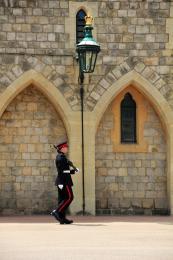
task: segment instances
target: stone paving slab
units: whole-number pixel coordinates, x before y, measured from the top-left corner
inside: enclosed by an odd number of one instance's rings
[[[56,259],[61,260],[95,260],[99,259],[108,260],[121,259],[126,260],[130,259],[165,260],[173,260],[173,216],[169,217],[147,217],[143,216],[139,217],[133,216],[100,217],[77,216],[73,217],[75,223],[71,225],[60,225],[50,216],[17,216],[15,217],[0,217],[0,259],[3,260],[52,260]]]

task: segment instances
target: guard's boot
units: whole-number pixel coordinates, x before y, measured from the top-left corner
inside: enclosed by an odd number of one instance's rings
[[[73,222],[73,220],[69,220],[65,218],[64,220],[64,224],[72,224]]]
[[[66,218],[66,216],[65,212],[63,213],[61,213],[64,223],[65,224],[72,224],[73,222],[73,220],[70,220]]]
[[[60,224],[64,224],[64,220],[56,210],[53,210],[50,214],[55,217],[55,218]]]

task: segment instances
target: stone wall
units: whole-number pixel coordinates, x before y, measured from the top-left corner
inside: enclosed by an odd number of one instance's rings
[[[97,214],[146,214],[167,213],[167,180],[166,157],[166,145],[165,134],[157,114],[147,100],[145,100],[145,104],[147,111],[147,118],[144,127],[143,135],[145,140],[148,144],[148,151],[145,153],[131,153],[124,153],[114,152],[113,143],[111,132],[115,127],[115,132],[119,131],[114,123],[114,116],[112,110],[112,103],[106,111],[99,125],[96,137],[96,204]]]
[[[48,100],[33,86],[30,86],[16,97],[9,106],[8,106],[0,120],[0,213],[5,214],[19,214],[42,213],[48,212],[57,205],[57,191],[54,184],[56,173],[54,162],[56,154],[55,149],[51,146],[58,141],[58,139],[66,138],[66,133],[63,123],[58,114]]]
[[[172,1],[156,0],[145,1],[141,0],[131,1],[118,0],[116,1],[98,1],[97,6],[97,17],[94,17],[94,27],[97,33],[96,38],[101,46],[101,52],[98,57],[97,65],[94,73],[89,75],[84,82],[87,86],[86,108],[92,110],[100,98],[107,90],[109,84],[112,76],[107,77],[107,73],[130,57],[142,62],[160,76],[166,83],[162,94],[167,93],[167,99],[172,99],[173,83],[172,74],[173,66],[172,49],[167,48],[169,40],[169,31],[167,28],[167,20],[173,18],[173,12]],[[1,0],[0,5],[0,88],[4,88],[4,81],[3,74],[9,70],[12,65],[23,66],[23,60],[27,57],[33,56],[38,58],[43,63],[52,67],[62,78],[59,88],[62,93],[72,105],[73,110],[79,110],[78,71],[78,65],[75,58],[75,13],[70,24],[74,41],[73,46],[69,48],[66,44],[69,40],[69,26],[66,24],[69,18],[71,2],[76,3],[76,13],[79,9],[79,2],[87,11],[93,1],[58,1],[46,0],[42,1],[38,0],[18,0],[14,1]],[[102,79],[106,76],[107,83],[103,84]],[[6,77],[13,77],[13,74]],[[25,69],[28,65],[25,63]]]

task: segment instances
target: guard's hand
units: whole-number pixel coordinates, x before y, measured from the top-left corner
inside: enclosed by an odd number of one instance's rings
[[[80,172],[79,168],[76,168],[75,172],[76,171],[78,174]]]
[[[63,189],[63,185],[61,184],[57,186],[62,190]]]

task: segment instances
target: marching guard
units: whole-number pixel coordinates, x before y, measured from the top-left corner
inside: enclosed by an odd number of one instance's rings
[[[66,217],[66,213],[67,209],[73,200],[74,196],[73,195],[73,189],[72,191],[73,182],[71,176],[71,174],[76,174],[74,173],[79,172],[79,169],[74,166],[72,162],[67,159],[66,155],[68,151],[68,146],[67,142],[64,142],[57,145],[54,145],[55,149],[56,149],[58,154],[57,154],[55,162],[58,174],[55,181],[55,185],[57,186],[58,190],[58,208],[52,211],[51,215],[55,217],[57,221],[61,224],[69,224],[73,223],[73,220],[68,220]]]

